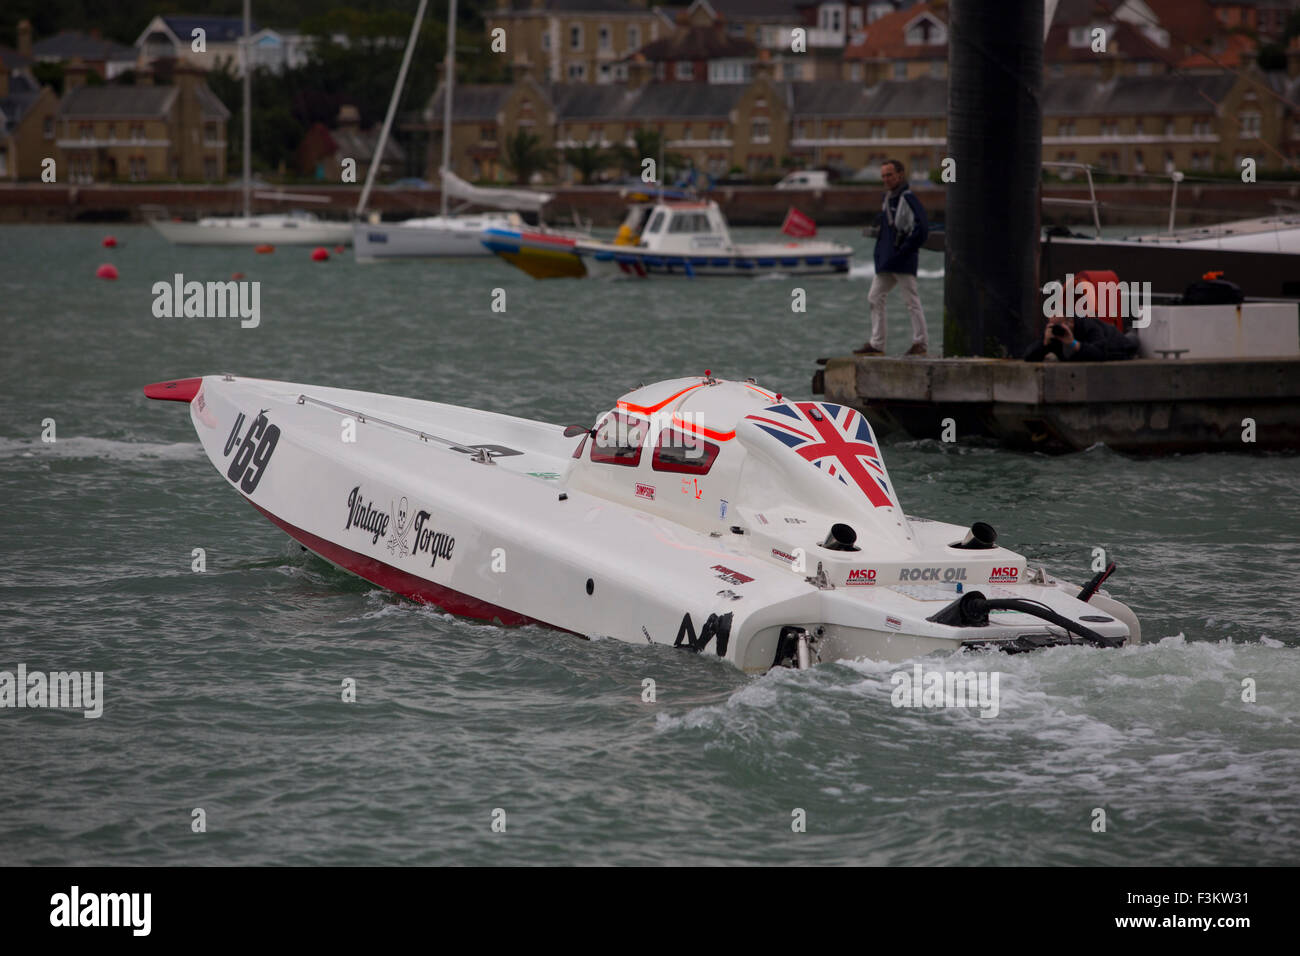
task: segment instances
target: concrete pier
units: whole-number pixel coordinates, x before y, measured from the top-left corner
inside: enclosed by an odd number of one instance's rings
[[[1300,449],[1300,357],[1197,360],[1160,359],[1094,363],[1041,363],[985,358],[926,359],[845,356],[827,359],[813,379],[813,393],[863,411],[879,434],[941,440],[947,419],[952,419],[957,441],[981,436],[1017,448],[1054,453],[1081,450],[1099,442],[1121,452],[1146,455],[1212,451],[1252,452]],[[1242,439],[1251,434],[1243,419],[1254,420],[1253,443]]]

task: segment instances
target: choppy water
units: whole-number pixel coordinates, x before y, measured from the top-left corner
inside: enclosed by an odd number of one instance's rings
[[[220,371],[405,394],[562,422],[586,421],[631,385],[706,369],[806,397],[814,357],[841,353],[866,339],[869,266],[847,280],[806,280],[808,314],[790,312],[790,281],[538,283],[496,262],[357,266],[348,256],[317,265],[302,251],[172,249],[144,227],[113,227],[122,247],[100,249],[104,227],[0,228],[0,492],[0,670],[103,670],[106,697],[101,719],[48,710],[0,710],[0,863],[703,863],[728,861],[915,864],[1253,864],[1294,862],[1300,846],[1300,597],[1300,465],[1295,458],[1199,456],[1136,462],[1100,448],[1060,459],[925,441],[889,445],[888,464],[909,512],[957,522],[991,521],[1005,542],[1067,577],[1086,579],[1095,546],[1121,565],[1111,590],[1141,615],[1148,644],[1116,652],[1076,648],[1018,657],[970,657],[960,667],[1000,672],[1000,714],[892,707],[891,666],[861,663],[749,678],[718,662],[660,649],[468,622],[389,596],[305,553],[235,496],[203,457],[182,406],[144,400],[142,383]],[[237,270],[262,283],[262,325],[245,331],[235,320],[153,318],[151,285],[180,271],[189,279],[224,279]],[[924,253],[922,287],[934,344],[940,342],[941,257]],[[890,350],[907,348],[907,318],[893,308]],[[116,284],[92,278],[104,260],[122,270]],[[343,679],[356,680],[358,703],[340,703]],[[207,573],[191,573],[194,547],[207,549]],[[644,677],[657,681],[657,703],[641,702]],[[506,290],[507,312],[491,312],[492,289]],[[44,418],[56,420],[57,442],[40,441]],[[193,809],[206,811],[207,833],[191,832]],[[494,809],[506,811],[506,833],[490,831]],[[794,809],[806,811],[807,832],[791,832]],[[1106,833],[1091,830],[1097,807],[1108,813]],[[1242,702],[1242,680],[1255,681],[1256,701]]]

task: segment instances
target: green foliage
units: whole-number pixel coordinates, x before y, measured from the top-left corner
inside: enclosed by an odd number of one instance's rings
[[[578,174],[582,183],[590,185],[594,176],[609,165],[611,157],[605,150],[595,144],[583,144],[576,147],[567,148],[564,152],[564,159]]]
[[[31,67],[32,75],[40,85],[49,85],[57,95],[62,96],[64,89],[64,66],[59,63],[50,63],[34,62]]]
[[[513,134],[506,137],[503,144],[504,150],[503,160],[506,167],[514,174],[516,184],[527,185],[535,173],[547,172],[554,168],[555,162],[553,154],[543,146],[539,137],[526,128],[522,126]]]

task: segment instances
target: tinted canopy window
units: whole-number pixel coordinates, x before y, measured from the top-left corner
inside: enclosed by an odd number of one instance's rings
[[[591,446],[590,458],[591,462],[633,466],[639,464],[641,450],[647,438],[648,423],[619,412],[607,417],[600,425]]]
[[[694,433],[674,428],[662,430],[652,461],[653,470],[698,475],[707,474],[720,452],[720,446]]]

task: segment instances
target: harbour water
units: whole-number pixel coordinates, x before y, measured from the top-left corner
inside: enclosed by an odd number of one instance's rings
[[[202,455],[183,406],[146,401],[141,384],[220,371],[405,395],[584,425],[636,383],[712,370],[806,398],[815,357],[842,354],[867,338],[870,246],[853,230],[824,230],[861,250],[850,279],[538,282],[496,261],[355,265],[349,253],[315,264],[304,249],[173,249],[145,226],[0,227],[0,487],[5,505],[0,544],[0,669],[103,671],[103,713],[0,708],[0,864],[786,863],[1255,865],[1293,863],[1300,852],[1300,495],[1300,464],[1294,457],[1195,455],[1140,462],[1099,448],[1059,459],[931,440],[886,444],[887,462],[908,513],[961,523],[989,521],[1004,543],[1071,581],[1087,579],[1098,547],[1120,568],[1108,586],[1142,618],[1145,644],[1116,652],[1066,647],[1028,656],[966,656],[958,668],[999,673],[1000,712],[893,707],[893,676],[909,665],[839,664],[750,678],[710,658],[529,628],[506,629],[458,619],[386,594],[306,553],[237,497]],[[260,284],[261,321],[154,317],[154,282],[226,280],[239,271]],[[923,252],[921,286],[933,348],[941,344],[942,256]],[[906,350],[909,323],[892,300],[889,351]],[[790,310],[794,285],[807,290],[807,313]],[[116,283],[93,278],[102,261],[118,266]],[[655,680],[656,702],[642,701],[643,679]],[[205,549],[206,571],[192,571],[194,548]],[[343,703],[340,688],[350,678],[357,701]]]

